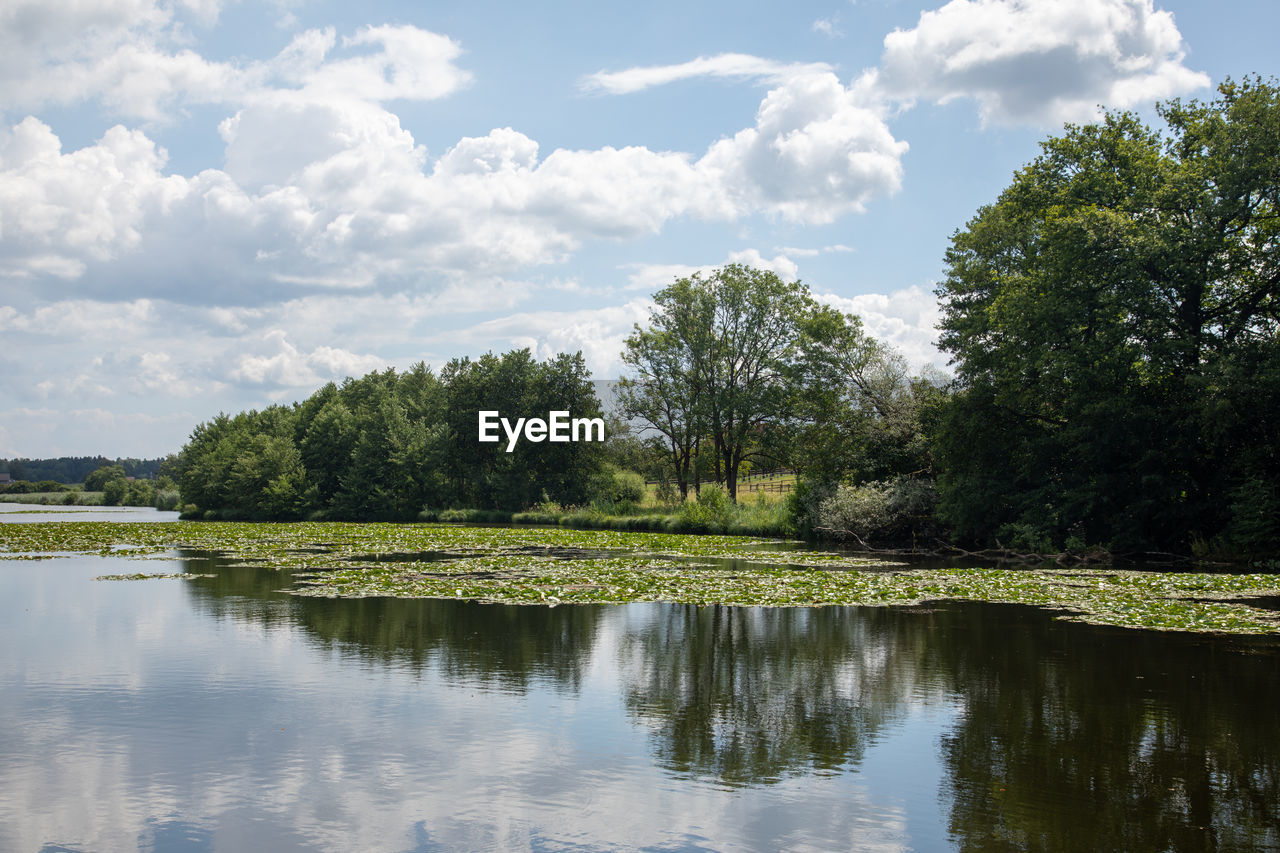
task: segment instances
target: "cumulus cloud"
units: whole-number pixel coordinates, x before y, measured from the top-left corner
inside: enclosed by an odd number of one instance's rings
[[[620,376],[623,342],[637,323],[647,323],[653,304],[649,299],[632,299],[624,304],[594,309],[522,312],[486,321],[458,331],[438,336],[437,342],[447,344],[462,352],[473,351],[478,347],[499,349],[529,348],[537,359],[551,358],[558,354],[582,351],[589,370],[597,377]]]
[[[916,285],[886,294],[873,293],[844,297],[828,293],[815,294],[816,299],[841,311],[859,316],[868,334],[896,348],[914,368],[930,365],[941,368],[947,361],[937,348],[938,331],[936,327],[941,319],[941,311],[933,292]]]
[[[962,97],[977,99],[984,121],[1051,123],[1095,118],[1098,105],[1122,109],[1208,86],[1209,77],[1184,66],[1185,45],[1171,13],[1154,9],[1153,0],[953,0],[939,9],[922,12],[916,27],[888,34],[875,84],[892,98],[922,98],[944,103]]]
[[[437,290],[462,276],[506,276],[521,268],[562,262],[587,239],[629,238],[656,233],[679,216],[727,222],[761,212],[800,222],[827,222],[899,187],[904,143],[894,140],[880,116],[826,73],[792,79],[767,93],[753,126],[712,145],[701,158],[638,147],[554,151],[541,158],[537,142],[508,127],[460,140],[434,162],[384,106],[358,99],[306,100],[295,90],[260,96],[221,124],[226,166],[187,177],[165,173],[166,154],[141,131],[116,126],[94,144],[67,154],[48,125],[28,117],[0,139],[0,245],[15,261],[9,274],[61,276],[81,290],[105,295],[124,286],[129,294],[228,304],[278,302],[305,293],[337,289]],[[195,286],[212,269],[225,272],[217,291]]]
[[[307,353],[302,352],[288,340],[285,330],[273,329],[263,337],[262,354],[245,354],[240,356],[227,374],[228,379],[236,384],[282,389],[312,389],[329,380],[362,375],[385,366],[385,360],[370,354],[358,354],[339,348],[320,346]]]
[[[773,272],[782,280],[788,282],[796,281],[798,275],[798,265],[784,254],[780,254],[771,259],[765,259],[757,249],[749,249],[730,253],[728,263],[737,264]]]
[[[733,54],[698,60],[680,65],[629,69],[612,76],[599,74],[587,79],[594,87],[614,93],[624,93],[685,78],[703,76],[761,77],[773,85],[758,108],[754,125],[712,144],[685,175],[677,161],[670,162],[672,177],[680,177],[681,203],[696,214],[729,219],[761,211],[797,222],[824,224],[848,212],[861,212],[870,199],[891,195],[900,188],[902,177],[901,159],[909,145],[894,138],[888,127],[884,104],[860,83],[846,88],[828,67],[820,65],[780,65],[769,60]],[[671,198],[664,190],[657,198]]]
[[[186,179],[160,173],[167,155],[140,131],[130,131],[120,126],[112,127],[96,144],[68,154],[62,153],[60,140],[46,124],[30,116],[8,131],[0,131],[0,245],[8,262],[7,276],[28,276],[45,273],[62,278],[75,278],[84,272],[85,261],[112,258],[118,250],[136,247],[141,239],[139,228],[148,213],[163,213],[190,191]]]
[[[795,77],[769,92],[757,111],[755,126],[713,144],[698,166],[717,176],[735,207],[762,210],[793,221],[826,224],[843,214],[862,211],[870,199],[891,195],[900,188],[902,177],[901,159],[909,145],[892,137],[883,112],[864,98],[857,88],[843,86],[832,72]]]
[[[211,61],[186,47],[187,31],[174,9],[183,9],[198,25],[213,23],[221,6],[216,0],[171,5],[142,0],[17,0],[0,10],[0,79],[9,109],[36,109],[49,104],[68,104],[97,98],[110,113],[150,121],[165,121],[175,105],[277,101],[284,97],[315,103],[335,99],[383,102],[400,99],[429,100],[446,96],[469,84],[471,74],[454,64],[462,48],[448,37],[408,25],[365,27],[339,41],[332,28],[302,32],[276,57],[261,61]]]
[[[819,254],[816,250],[809,252],[793,249],[782,249],[771,259],[765,258],[759,250],[754,247],[730,252],[722,262],[698,264],[656,264],[634,263],[625,265],[621,268],[632,270],[628,275],[624,290],[656,292],[670,285],[677,279],[689,277],[699,272],[706,274],[728,264],[739,264],[773,272],[786,282],[798,279],[799,266],[787,255],[794,254],[801,257]]]

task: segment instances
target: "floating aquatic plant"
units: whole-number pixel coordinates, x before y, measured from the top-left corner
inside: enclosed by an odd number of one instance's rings
[[[1280,633],[1280,613],[1251,605],[1247,599],[1280,594],[1280,575],[1179,573],[1105,569],[914,569],[905,564],[827,552],[789,549],[784,542],[724,536],[699,536],[553,528],[496,528],[432,525],[317,523],[286,524],[54,522],[0,527],[0,555],[7,559],[82,552],[135,559],[169,558],[179,549],[226,557],[238,565],[293,570],[295,595],[337,597],[426,597],[520,604],[621,603],[650,601],[751,606],[907,605],[946,599],[1028,604],[1055,610],[1065,619],[1132,628],[1242,634]]]

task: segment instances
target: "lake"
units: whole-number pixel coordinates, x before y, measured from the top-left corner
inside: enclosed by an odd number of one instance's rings
[[[307,598],[286,594],[291,574],[184,551],[144,562],[94,554],[0,563],[0,849],[18,851],[409,850],[1280,850],[1280,641],[1135,630],[1063,622],[1032,606],[962,602],[910,607],[739,607],[662,604],[516,606],[445,600]],[[121,583],[94,578],[138,571],[202,576]]]

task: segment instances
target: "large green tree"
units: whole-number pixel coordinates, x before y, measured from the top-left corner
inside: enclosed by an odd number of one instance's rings
[[[728,265],[704,277],[701,272],[678,280],[654,296],[657,306],[646,328],[637,327],[626,343],[623,360],[635,374],[623,380],[620,396],[625,412],[663,435],[681,491],[685,493],[696,457],[708,443],[715,476],[735,501],[741,466],[768,445],[769,433],[794,423],[806,382],[805,353],[807,336],[832,324],[818,321],[832,312],[817,305],[802,282],[785,282],[774,273],[737,265]]]
[[[1277,483],[1280,479],[1280,95],[1275,84],[1256,79],[1223,84],[1213,102],[1167,102],[1158,108],[1166,127],[1153,131],[1131,113],[1112,112],[1096,124],[1073,126],[1042,144],[1043,154],[1017,173],[1008,188],[952,238],[946,279],[938,289],[943,309],[941,346],[953,355],[962,389],[944,417],[940,438],[942,511],[961,533],[981,539],[1002,536],[1053,547],[1071,538],[1126,548],[1184,547],[1197,536],[1250,552],[1276,550]]]

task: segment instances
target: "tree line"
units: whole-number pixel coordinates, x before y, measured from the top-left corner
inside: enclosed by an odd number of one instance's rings
[[[785,466],[799,473],[787,510],[791,529],[882,541],[942,538],[1047,552],[1098,547],[1124,551],[1189,550],[1258,558],[1280,551],[1280,89],[1254,77],[1221,85],[1217,99],[1160,104],[1163,129],[1153,131],[1131,113],[1114,112],[1045,140],[1041,155],[1016,173],[1010,186],[953,235],[937,293],[943,310],[940,344],[955,374],[910,370],[902,356],[867,334],[858,319],[819,303],[804,284],[736,264],[678,279],[655,295],[652,316],[625,341],[618,415],[606,445],[522,443],[512,451],[476,440],[477,412],[601,414],[580,354],[538,363],[525,351],[451,361],[437,376],[423,365],[330,384],[302,403],[217,418],[198,427],[179,458],[183,502],[243,517],[409,518],[432,507],[525,508],[537,503],[574,504],[605,498],[614,469],[630,469],[665,483],[678,501],[714,482],[733,504],[743,474]]]
[[[449,362],[438,375],[421,362],[403,373],[391,368],[338,384],[329,383],[302,402],[217,417],[196,427],[177,462],[182,501],[206,516],[258,519],[322,518],[408,520],[431,508],[464,507],[519,509],[543,500],[574,504],[586,499],[588,486],[603,466],[603,449],[599,443],[521,443],[508,453],[503,443],[479,443],[477,416],[482,409],[524,414],[570,411],[576,417],[602,416],[581,355],[562,355],[539,363],[527,349]]]
[[[113,459],[100,456],[64,457],[41,459],[15,458],[11,459],[0,459],[0,472],[10,473],[12,481],[22,480],[31,482],[50,481],[66,485],[82,484],[93,471],[105,466],[119,465],[126,476],[149,479],[157,477],[166,459],[161,458],[151,459],[121,458]]]

